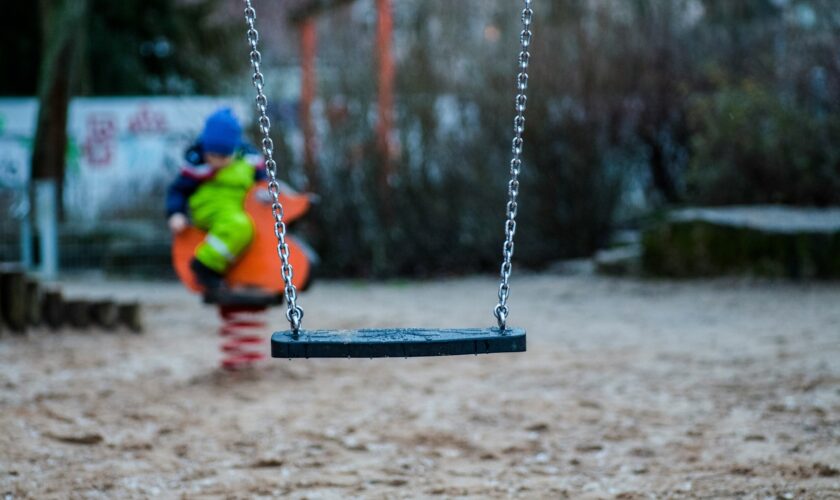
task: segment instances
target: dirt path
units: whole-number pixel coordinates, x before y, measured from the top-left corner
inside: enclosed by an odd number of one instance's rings
[[[430,359],[270,361],[256,373],[231,377],[217,372],[216,314],[173,284],[70,284],[79,294],[136,296],[147,303],[145,335],[38,331],[24,338],[0,337],[0,491],[7,498],[214,498],[288,497],[293,498],[419,498],[428,497],[511,498],[840,498],[840,285],[759,284],[731,281],[690,283],[646,282],[583,277],[519,276],[513,284],[512,323],[529,329],[529,351],[524,354]],[[362,326],[480,326],[489,324],[496,280],[482,277],[430,283],[375,284],[318,283],[302,298],[308,328],[350,328]],[[272,312],[272,323],[282,327],[280,310]]]

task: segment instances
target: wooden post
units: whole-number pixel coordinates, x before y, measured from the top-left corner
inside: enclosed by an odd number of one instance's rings
[[[28,324],[34,326],[40,325],[42,320],[41,297],[41,291],[39,282],[36,280],[28,277],[25,282],[26,290],[25,302],[26,306],[26,315]]]
[[[73,328],[84,329],[90,325],[90,303],[83,300],[69,300],[64,302],[63,313],[64,311],[64,318]]]
[[[12,331],[18,333],[25,333],[27,325],[26,282],[26,277],[22,266],[15,264],[4,264],[0,266],[0,287],[2,290],[2,302],[0,309],[3,318]]]
[[[103,300],[91,304],[90,312],[93,323],[103,328],[112,332],[117,326],[119,318],[117,305],[113,301]]]
[[[300,120],[304,143],[304,156],[303,161],[308,183],[307,190],[317,192],[318,188],[317,155],[316,137],[312,114],[312,105],[316,96],[317,86],[315,63],[317,48],[317,27],[314,17],[307,17],[299,23],[300,36],[301,80],[300,103]]]
[[[46,290],[43,295],[42,306],[42,316],[44,321],[51,329],[56,330],[62,326],[64,316],[63,312],[64,308],[61,290],[55,289],[51,290]]]
[[[129,328],[133,332],[138,333],[142,332],[143,327],[142,324],[140,303],[128,303],[118,305],[118,313],[119,323]]]

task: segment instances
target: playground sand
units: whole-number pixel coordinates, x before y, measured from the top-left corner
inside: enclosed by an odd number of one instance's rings
[[[519,274],[513,281],[511,324],[528,328],[530,350],[523,354],[428,359],[269,361],[253,373],[227,374],[218,371],[217,316],[174,284],[76,283],[65,286],[67,293],[140,298],[145,304],[145,334],[38,330],[23,338],[0,337],[0,492],[7,498],[424,498],[840,498],[840,286],[739,281],[651,282],[590,277]],[[368,284],[319,282],[301,298],[308,328],[489,326],[496,285],[490,276],[425,283]],[[270,324],[282,329],[282,310],[270,313]]]

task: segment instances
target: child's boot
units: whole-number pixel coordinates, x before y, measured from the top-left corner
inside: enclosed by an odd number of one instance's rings
[[[282,303],[283,296],[281,294],[269,293],[258,289],[242,288],[233,290],[227,287],[224,282],[223,275],[208,267],[194,257],[190,265],[198,283],[204,288],[204,303],[209,304],[216,304],[227,306],[265,307]]]
[[[209,303],[216,301],[224,284],[223,275],[201,263],[198,259],[193,258],[190,264],[190,267],[197,281],[204,289],[204,293],[205,301]]]

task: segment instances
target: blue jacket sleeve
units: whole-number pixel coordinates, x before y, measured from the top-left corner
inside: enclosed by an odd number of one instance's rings
[[[255,172],[254,181],[259,182],[268,180],[264,158],[264,157],[261,151],[247,142],[240,145],[239,152],[244,158],[247,161],[254,166]]]
[[[181,173],[169,187],[166,196],[166,213],[168,217],[175,213],[187,213],[188,199],[196,190],[200,183],[198,180],[189,177]]]

